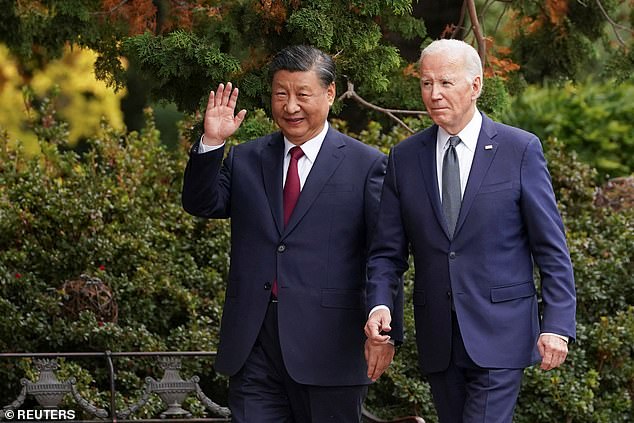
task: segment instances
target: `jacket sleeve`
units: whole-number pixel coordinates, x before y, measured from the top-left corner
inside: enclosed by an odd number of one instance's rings
[[[382,191],[377,223],[375,233],[372,239],[369,253],[368,266],[367,303],[368,311],[378,305],[386,305],[391,311],[392,319],[390,336],[397,342],[403,342],[403,273],[408,269],[408,244],[401,218],[401,211],[397,185],[394,152],[393,150],[389,157],[384,184]]]
[[[567,245],[563,223],[557,207],[550,176],[539,140],[535,136],[527,146],[523,156],[521,168],[521,205],[522,217],[525,223],[532,255],[540,273],[543,308],[541,331],[567,336],[574,340],[575,330],[576,297],[573,270]]]
[[[230,216],[231,172],[234,150],[230,150],[227,157],[223,163],[224,147],[205,153],[198,153],[198,142],[191,149],[189,159],[185,170],[182,194],[182,203],[184,210],[195,216],[210,218],[226,218]]]

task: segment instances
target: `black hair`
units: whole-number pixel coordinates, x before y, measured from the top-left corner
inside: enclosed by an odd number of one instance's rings
[[[329,55],[314,47],[305,45],[296,45],[287,47],[277,53],[270,63],[268,73],[270,83],[276,72],[283,70],[294,72],[300,72],[315,71],[323,87],[327,87],[335,81],[335,63]]]

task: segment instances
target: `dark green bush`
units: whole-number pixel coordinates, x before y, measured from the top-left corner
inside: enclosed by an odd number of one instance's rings
[[[542,140],[553,136],[565,143],[569,151],[575,150],[582,161],[589,164],[597,169],[601,178],[629,175],[634,171],[634,85],[625,81],[619,85],[607,82],[601,83],[588,82],[580,85],[569,83],[559,86],[541,87],[531,86],[513,98],[509,108],[501,119],[507,123],[521,127],[537,134]]]
[[[8,150],[5,138],[0,153],[0,350],[4,352],[215,350],[228,262],[229,235],[227,222],[198,220],[186,214],[180,206],[181,180],[185,162],[184,149],[172,154],[161,146],[150,115],[144,132],[119,133],[104,125],[102,135],[89,142],[89,150],[82,156],[64,149],[67,133],[64,123],[56,121],[51,105],[44,101],[34,126],[41,140],[42,156],[29,159],[20,151]],[[84,273],[98,277],[112,290],[118,306],[118,322],[100,321],[92,312],[84,312],[77,318],[64,313],[62,284]],[[120,371],[117,387],[128,397],[126,404],[138,399],[145,375],[160,377],[161,373],[147,375],[147,369],[158,370],[146,360],[122,360],[117,361]],[[62,371],[82,366],[87,397],[103,407],[107,405],[105,363],[94,360],[63,364]],[[17,395],[23,375],[15,361],[5,359],[0,362],[0,399],[13,400]],[[215,378],[210,359],[184,366],[184,374],[198,373],[206,382]]]

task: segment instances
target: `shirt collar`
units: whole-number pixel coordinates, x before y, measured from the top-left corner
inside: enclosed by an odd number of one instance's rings
[[[465,127],[456,135],[460,137],[461,141],[470,151],[474,152],[476,148],[477,142],[482,124],[482,116],[476,107],[473,117]],[[441,150],[444,150],[448,139],[452,135],[439,126],[437,138],[438,145]]]
[[[329,125],[327,121],[326,121],[322,130],[318,135],[302,144],[301,148],[304,153],[304,156],[312,163],[314,163],[328,131]],[[284,142],[285,146],[284,151],[284,158],[288,154],[291,148],[295,146],[284,135]]]

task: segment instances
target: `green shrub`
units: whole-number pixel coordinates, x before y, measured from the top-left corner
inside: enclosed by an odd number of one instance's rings
[[[198,220],[186,214],[180,204],[181,180],[186,158],[183,150],[171,154],[161,145],[150,114],[145,131],[126,133],[116,131],[104,124],[100,136],[90,141],[88,151],[81,156],[63,148],[68,136],[65,123],[56,121],[50,102],[43,102],[34,126],[40,140],[41,156],[28,159],[21,150],[8,150],[6,138],[0,149],[0,350],[4,352],[215,350],[224,292],[224,278],[228,270],[229,231],[227,222]],[[118,322],[101,321],[93,312],[83,312],[77,317],[64,313],[62,283],[76,278],[82,273],[98,277],[111,289],[118,306]],[[120,359],[116,364],[122,369],[116,386],[128,397],[127,404],[139,398],[144,376],[160,377],[161,373],[146,360]],[[82,360],[79,366],[94,377],[90,386],[80,386],[91,400],[102,407],[107,404],[105,362]],[[0,398],[13,400],[19,391],[19,378],[24,375],[14,360],[5,359],[0,362]],[[184,366],[184,373],[197,373],[206,381],[216,379],[208,358]],[[145,414],[158,410],[155,403]],[[148,368],[158,373],[147,374]]]
[[[597,169],[601,178],[628,175],[634,172],[634,120],[634,84],[625,82],[621,84],[588,82],[584,84],[575,85],[568,83],[561,86],[531,87],[514,97],[502,120],[535,133],[542,139],[552,137],[557,138],[565,143],[569,151],[573,150],[577,152],[581,160]]]

